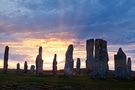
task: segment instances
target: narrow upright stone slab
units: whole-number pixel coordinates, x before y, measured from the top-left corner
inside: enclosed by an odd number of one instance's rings
[[[42,47],[39,47],[39,53],[36,58],[36,73],[38,74],[42,74],[43,72],[43,65],[42,52]]]
[[[35,66],[33,65],[31,65],[30,72],[33,73],[35,72]]]
[[[19,73],[20,73],[20,63],[17,63],[17,67],[16,72]]]
[[[73,44],[69,45],[65,55],[66,57],[64,70],[64,74],[67,75],[72,75],[73,73],[73,63],[74,65],[73,56],[73,45],[71,45]]]
[[[28,71],[28,66],[27,61],[25,61],[24,66],[24,73],[27,73]]]
[[[54,75],[57,74],[57,55],[55,53],[53,61],[53,73]]]
[[[81,63],[80,58],[77,58],[76,67],[77,74],[80,74],[80,69]]]
[[[108,68],[109,70],[108,65],[108,60],[109,62],[107,47],[107,41],[100,39],[96,39],[95,42],[95,60],[94,64],[95,62],[94,66],[95,64],[94,68],[94,72],[95,76],[99,77],[100,78],[105,78],[107,76]]]
[[[94,55],[93,56],[94,51],[94,39],[90,39],[86,41],[86,52],[87,56],[86,65],[87,72],[90,73],[92,71],[93,71]]]
[[[8,69],[8,61],[9,51],[9,47],[7,45],[5,48],[4,59],[3,72],[6,73]]]
[[[130,78],[131,78],[132,70],[131,66],[132,68],[131,62],[131,58],[129,56],[127,63],[127,77]]]
[[[108,54],[107,45],[107,41],[100,39],[96,39],[95,44],[95,61],[97,61],[108,62],[109,61]]]
[[[119,49],[116,55],[114,55],[115,67],[115,76],[118,78],[126,78],[127,76],[127,70],[126,59],[126,55],[123,51],[122,48],[119,48]]]

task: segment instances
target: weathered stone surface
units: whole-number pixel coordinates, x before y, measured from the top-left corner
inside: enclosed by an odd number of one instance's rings
[[[53,61],[53,73],[54,75],[57,74],[57,55],[55,53]]]
[[[94,72],[92,73],[94,77],[103,78],[105,78],[107,76],[108,68],[109,70],[108,65],[108,60],[109,62],[107,47],[107,42],[104,40],[100,39],[96,39],[95,42],[95,60],[93,66],[94,64]]]
[[[87,56],[86,65],[87,72],[90,73],[92,71],[93,71],[94,55],[93,56],[94,51],[94,39],[90,39],[86,41],[86,52]]]
[[[80,74],[80,69],[81,63],[80,58],[77,58],[76,67],[77,74]]]
[[[122,48],[119,48],[119,49],[116,55],[114,55],[115,67],[115,76],[119,78],[126,78],[127,76],[127,68],[126,59],[126,55],[123,51]]]
[[[17,67],[16,72],[19,73],[20,71],[20,63],[17,63]]]
[[[38,74],[42,74],[43,72],[43,66],[42,53],[42,47],[39,47],[39,53],[36,58],[36,73]]]
[[[73,56],[73,45],[71,45],[73,44],[69,45],[67,51],[65,55],[66,57],[64,70],[64,74],[67,75],[72,75],[73,73],[73,63],[74,65]]]
[[[25,61],[24,66],[24,73],[27,73],[28,71],[28,66],[27,61]]]
[[[130,78],[131,78],[132,71],[131,66],[132,68],[131,62],[131,58],[129,56],[127,63],[127,77]]]
[[[31,65],[30,72],[33,73],[35,72],[35,66],[33,65]]]
[[[6,74],[8,67],[8,61],[9,51],[9,47],[7,46],[5,47],[4,60],[4,66],[3,64],[4,68],[3,66],[3,72],[5,72]]]

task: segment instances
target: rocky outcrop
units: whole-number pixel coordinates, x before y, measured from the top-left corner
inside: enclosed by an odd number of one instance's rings
[[[73,67],[74,63],[73,58],[73,45],[69,45],[65,55],[66,59],[65,61],[64,74],[67,75],[72,75],[73,73]]]

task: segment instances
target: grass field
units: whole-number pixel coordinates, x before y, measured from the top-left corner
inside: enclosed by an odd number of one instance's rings
[[[90,78],[90,77],[86,75],[74,76],[67,77],[62,75],[55,76],[51,75],[44,75],[40,76],[28,74],[11,74],[13,73],[3,74],[1,72],[0,77],[0,90],[135,90],[135,81],[133,80],[123,80],[109,79],[109,78],[105,80],[94,80]]]

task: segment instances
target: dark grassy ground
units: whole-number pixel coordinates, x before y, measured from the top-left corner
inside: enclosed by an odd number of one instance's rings
[[[0,73],[0,90],[135,90],[135,81],[133,80],[121,80],[109,79],[109,78],[105,80],[94,80],[90,78],[90,77],[86,75],[74,76],[66,77],[62,75],[55,76],[51,75],[44,75],[40,76],[28,74],[15,74],[11,73],[5,74]]]

